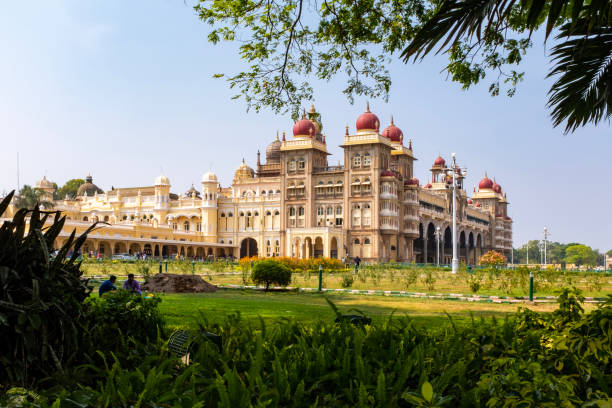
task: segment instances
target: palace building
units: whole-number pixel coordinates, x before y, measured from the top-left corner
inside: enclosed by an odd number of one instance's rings
[[[108,224],[89,234],[85,249],[98,252],[104,256],[120,253],[146,253],[155,257],[182,255],[188,257],[260,256],[325,257],[341,258],[358,256],[367,261],[390,261],[426,263],[450,263],[452,255],[452,173],[443,157],[434,159],[428,182],[423,187],[413,173],[414,154],[411,140],[405,145],[402,131],[392,122],[381,131],[379,118],[367,108],[357,119],[354,134],[347,125],[343,141],[344,165],[329,165],[327,146],[320,114],[312,107],[293,127],[293,137],[278,136],[267,146],[264,159],[258,151],[256,166],[250,167],[243,159],[236,170],[231,185],[223,187],[213,172],[205,172],[198,187],[193,186],[182,195],[171,192],[171,181],[162,174],[150,186],[114,188],[105,192],[96,186],[89,175],[75,197],[54,201],[54,207],[68,217],[60,238],[63,242],[75,228],[79,233],[97,220]],[[481,254],[492,248],[508,255],[512,247],[512,221],[508,214],[508,201],[499,184],[485,175],[470,198],[463,187],[465,175],[457,168],[457,243],[460,260],[469,264],[476,264]],[[44,177],[35,187],[44,191],[49,199],[54,195],[53,185]]]

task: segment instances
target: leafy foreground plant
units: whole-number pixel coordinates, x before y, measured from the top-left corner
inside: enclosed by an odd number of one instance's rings
[[[88,297],[91,289],[87,285],[87,280],[81,279],[80,263],[76,259],[79,250],[92,226],[84,234],[77,238],[73,232],[55,258],[51,260],[50,251],[65,222],[59,212],[43,212],[36,206],[32,210],[20,209],[11,221],[5,221],[0,230],[0,389],[8,384],[17,384],[29,386],[42,379],[57,374],[61,375],[78,357],[79,343],[78,326],[83,310],[82,301]],[[0,216],[4,213],[13,196],[12,192],[0,204]],[[70,248],[73,252],[72,258],[66,259]]]
[[[416,328],[409,318],[391,318],[382,324],[367,326],[326,322],[307,324],[284,319],[274,326],[254,325],[241,319],[239,314],[229,315],[225,323],[212,325],[203,320],[200,328],[222,335],[224,341],[222,349],[204,338],[195,338],[199,345],[188,367],[169,354],[165,344],[159,343],[141,356],[140,364],[135,370],[123,366],[119,359],[108,352],[101,367],[83,366],[78,376],[80,383],[59,393],[49,392],[37,402],[39,406],[70,407],[78,406],[147,407],[244,407],[257,406],[280,407],[403,407],[416,406],[473,407],[530,406],[534,407],[603,406],[608,403],[612,381],[610,371],[612,320],[612,299],[592,313],[584,315],[580,307],[581,297],[577,291],[565,290],[561,297],[561,309],[549,315],[520,309],[515,318],[502,321],[481,319],[466,327],[455,327],[452,323],[444,327],[429,329]]]

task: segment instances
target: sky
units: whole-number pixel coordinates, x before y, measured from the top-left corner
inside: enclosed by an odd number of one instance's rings
[[[254,167],[258,148],[263,153],[278,131],[291,133],[293,123],[289,115],[278,115],[269,110],[247,112],[244,101],[230,99],[234,93],[223,80],[211,78],[216,72],[235,73],[246,68],[231,44],[211,45],[206,41],[207,27],[199,21],[188,1],[174,0],[132,1],[59,1],[47,2],[6,2],[0,17],[0,195],[17,187],[17,154],[21,184],[33,184],[44,175],[59,184],[91,174],[100,188],[152,185],[154,178],[162,172],[170,178],[173,192],[182,193],[211,169],[218,175],[223,186],[230,186],[234,171],[243,158]],[[455,151],[459,164],[468,168],[467,187],[469,193],[485,173],[495,178],[507,194],[514,223],[514,247],[533,239],[541,239],[544,226],[548,228],[552,242],[582,242],[604,251],[612,249],[612,189],[609,182],[612,165],[612,129],[608,122],[564,136],[562,128],[552,128],[546,102],[551,80],[545,78],[550,65],[542,38],[537,36],[521,68],[527,72],[514,97],[488,95],[489,78],[466,92],[442,72],[444,57],[429,58],[420,64],[404,64],[395,60],[389,67],[393,81],[389,101],[369,100],[371,109],[381,119],[381,127],[388,125],[391,114],[407,139],[413,139],[416,176],[425,184],[434,159],[440,154],[448,160]],[[354,133],[356,117],[365,110],[366,99],[357,98],[352,106],[342,93],[344,78],[340,77],[328,83],[315,83],[315,101],[303,101],[306,108],[313,102],[321,114],[333,165],[342,159],[340,149],[346,124]]]

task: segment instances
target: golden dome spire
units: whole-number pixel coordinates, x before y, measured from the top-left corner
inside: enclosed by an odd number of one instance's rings
[[[370,112],[369,101],[366,101],[366,112]]]
[[[314,104],[311,104],[311,106],[309,112],[312,113],[316,113],[315,107]]]
[[[345,130],[345,135],[348,136],[349,134],[349,126],[347,123]]]
[[[391,115],[391,126],[394,126],[394,122],[393,115]]]

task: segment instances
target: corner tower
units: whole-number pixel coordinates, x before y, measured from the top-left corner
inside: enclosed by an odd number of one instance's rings
[[[210,171],[203,175],[201,182],[202,188],[201,224],[201,228],[200,233],[205,236],[210,238],[210,242],[215,242],[217,235],[217,226],[218,206],[217,202],[218,196],[218,179],[216,175]]]

